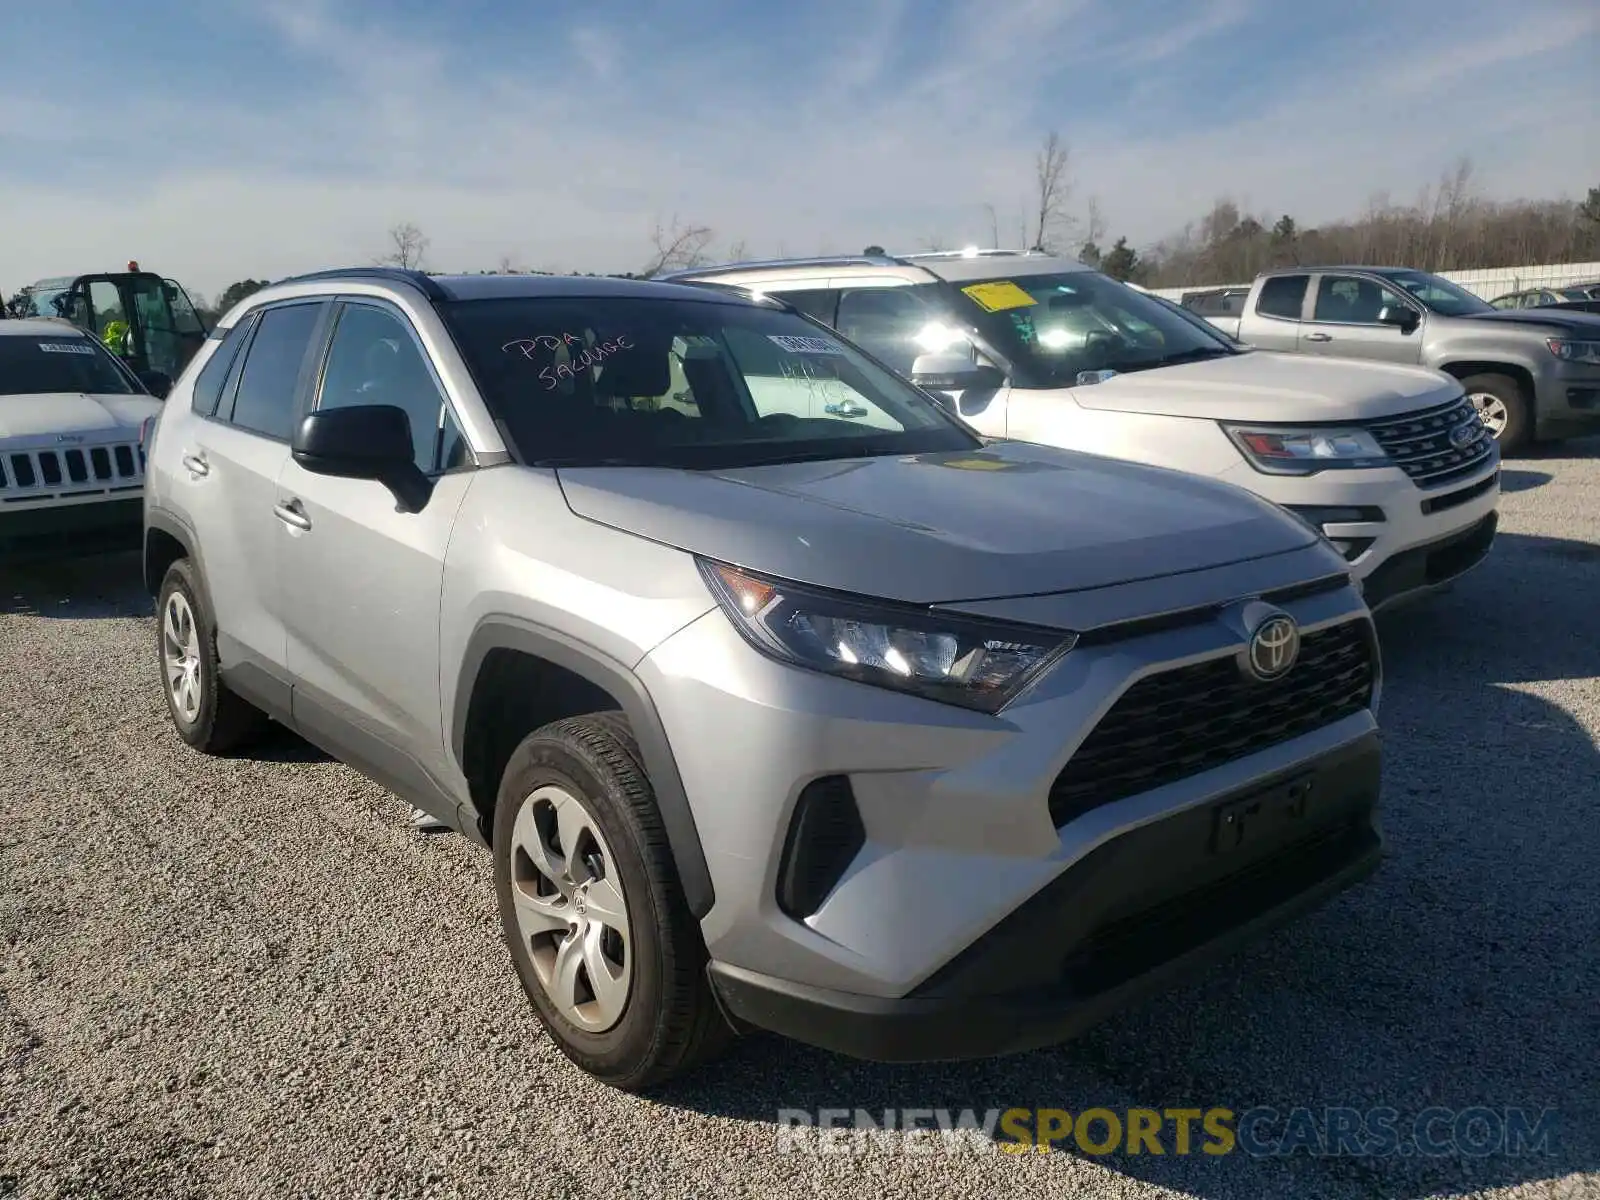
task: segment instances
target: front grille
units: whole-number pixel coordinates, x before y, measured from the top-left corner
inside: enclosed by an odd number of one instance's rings
[[[1284,678],[1265,684],[1243,677],[1232,655],[1146,677],[1131,686],[1106,714],[1057,777],[1050,792],[1050,813],[1057,827],[1099,806],[1205,771],[1317,729],[1363,709],[1369,704],[1375,675],[1374,640],[1369,620],[1358,619],[1304,634],[1297,663]]]
[[[1494,444],[1493,436],[1483,424],[1469,400],[1464,397],[1446,404],[1366,425],[1367,430],[1387,453],[1420,487],[1430,488],[1442,486],[1467,476],[1482,466],[1492,453]],[[1473,441],[1461,447],[1451,445],[1450,434],[1460,426],[1469,425],[1479,431]]]
[[[113,490],[142,485],[144,463],[142,451],[136,444],[119,444],[85,449],[74,448],[61,451],[50,449],[0,453],[0,493],[19,500],[21,491],[70,494],[76,492]]]

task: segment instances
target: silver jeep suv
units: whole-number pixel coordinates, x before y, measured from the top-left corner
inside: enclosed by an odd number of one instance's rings
[[[643,1090],[704,1059],[732,1033],[761,1027],[867,1059],[948,1059],[1008,1052],[1058,1041],[1177,974],[1302,911],[1369,872],[1379,860],[1378,650],[1370,618],[1341,558],[1316,532],[1244,490],[1163,469],[1015,442],[987,445],[926,394],[788,306],[693,286],[588,278],[444,277],[368,268],[303,276],[259,291],[228,314],[175,386],[149,445],[144,566],[156,604],[159,672],[178,734],[198,751],[232,752],[272,717],[492,850],[503,932],[516,970],[549,1035],[576,1064],[611,1085]]]

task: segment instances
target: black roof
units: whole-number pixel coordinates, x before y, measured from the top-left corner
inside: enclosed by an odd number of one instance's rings
[[[434,301],[537,297],[679,299],[750,305],[757,302],[741,295],[694,285],[604,276],[564,276],[525,274],[489,275],[430,275],[420,271],[381,267],[354,267],[321,271],[282,280],[281,284],[338,280],[403,283],[417,288]]]

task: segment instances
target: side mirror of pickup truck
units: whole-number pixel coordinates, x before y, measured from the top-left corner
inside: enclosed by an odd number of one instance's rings
[[[1406,305],[1386,305],[1378,312],[1378,322],[1384,325],[1396,327],[1407,333],[1415,329],[1420,322],[1420,318],[1415,310]]]

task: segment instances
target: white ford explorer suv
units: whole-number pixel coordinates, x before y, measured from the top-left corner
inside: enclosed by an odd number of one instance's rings
[[[144,423],[160,414],[162,406],[114,356],[79,327],[57,319],[0,319],[0,565],[61,555],[138,548],[142,537],[144,464],[140,438]]]
[[[1145,462],[1229,481],[1287,508],[1320,529],[1344,555],[1374,610],[1443,587],[1486,557],[1496,533],[1500,453],[1455,379],[1430,369],[1255,351],[1150,296],[1075,262],[1036,253],[969,251],[923,255],[847,257],[737,264],[676,273],[670,279],[736,287],[777,298],[841,333],[927,390],[944,394],[978,433]]]

